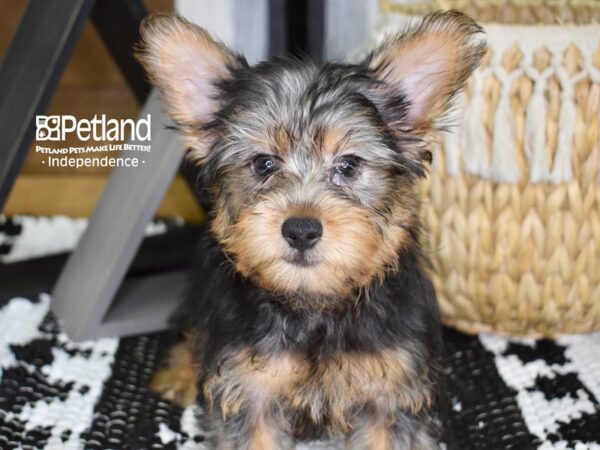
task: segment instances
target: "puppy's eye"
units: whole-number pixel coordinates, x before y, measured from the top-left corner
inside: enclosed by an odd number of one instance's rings
[[[342,158],[338,165],[335,168],[334,178],[339,177],[346,179],[349,179],[354,177],[358,174],[360,162],[358,158],[351,156],[342,157]]]
[[[279,170],[276,160],[273,156],[267,155],[258,155],[253,161],[253,167],[255,172],[260,176],[266,176],[271,174]]]

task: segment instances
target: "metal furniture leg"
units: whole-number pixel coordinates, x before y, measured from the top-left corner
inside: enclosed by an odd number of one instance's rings
[[[24,161],[33,136],[36,115],[44,113],[59,79],[94,3],[94,0],[48,0],[40,1],[32,0],[29,4],[0,68],[0,211],[1,211]]]
[[[143,161],[138,168],[116,167],[113,172],[80,242],[68,261],[54,289],[51,308],[63,323],[66,331],[72,339],[79,340],[110,335],[124,335],[150,332],[166,328],[168,318],[182,295],[187,274],[185,270],[130,279],[123,282],[127,270],[142,240],[145,227],[157,209],[183,158],[184,151],[161,108],[156,93],[152,92],[140,116],[152,115],[151,153],[123,152],[121,158],[139,157]]]
[[[140,25],[147,12],[141,0],[102,0],[97,2],[91,14],[91,19],[135,96],[140,104],[144,103],[151,87],[147,80],[147,76],[141,66],[133,56],[134,46],[140,39]]]

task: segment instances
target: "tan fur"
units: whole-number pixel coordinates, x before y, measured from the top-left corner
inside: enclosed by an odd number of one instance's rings
[[[415,132],[422,133],[435,129],[435,121],[444,114],[448,103],[452,98],[455,92],[462,88],[466,80],[485,52],[485,42],[479,38],[483,31],[470,17],[452,11],[430,15],[417,27],[402,35],[390,37],[378,50],[374,50],[370,65],[392,89],[400,90],[406,94],[411,105],[408,111],[409,124],[399,124],[400,128],[407,125]]]
[[[387,270],[393,270],[399,253],[413,239],[407,231],[413,228],[417,220],[417,200],[410,181],[399,179],[391,197],[386,198],[386,207],[392,212],[388,218],[377,216],[370,210],[325,192],[326,185],[300,183],[299,178],[302,174],[295,174],[299,177],[291,180],[280,189],[254,199],[249,203],[244,189],[227,189],[227,196],[223,196],[222,185],[215,188],[216,208],[210,227],[235,265],[236,270],[265,289],[289,295],[290,304],[294,304],[294,295],[304,293],[325,297],[326,305],[320,305],[318,300],[310,302],[313,307],[339,307],[331,299],[351,296],[356,301],[356,290],[363,290],[384,277]],[[285,258],[291,253],[288,245],[281,237],[281,227],[286,218],[299,216],[319,219],[323,226],[323,236],[311,254],[315,263],[310,266],[298,266]],[[328,127],[317,131],[310,144],[330,165],[339,154],[358,152],[366,144],[354,140],[352,134],[340,128]],[[262,139],[257,134],[251,139],[268,153],[277,154],[285,162],[294,152],[292,138],[282,126],[265,133]],[[239,185],[254,185],[252,171],[243,171],[237,175]],[[378,180],[373,180],[371,190],[378,186]],[[294,171],[286,166],[283,171]]]
[[[289,152],[292,147],[293,143],[293,138],[288,130],[286,130],[284,126],[279,126],[274,129],[270,135],[267,149],[271,150],[275,155],[283,155],[288,152]]]
[[[343,129],[332,127],[320,131],[317,141],[320,152],[326,155],[333,156],[342,152],[349,137],[348,132],[344,131]]]
[[[165,399],[182,407],[195,404],[197,396],[197,390],[196,386],[198,375],[198,367],[193,361],[191,346],[189,339],[178,344],[171,349],[168,357],[165,366],[157,371],[151,380],[150,389]]]
[[[193,159],[201,158],[210,146],[211,139],[208,134],[199,130],[201,125],[207,122],[216,108],[214,81],[229,77],[229,68],[239,64],[235,56],[220,42],[214,39],[203,29],[176,15],[170,14],[156,14],[144,19],[140,30],[142,39],[136,56],[147,72],[152,84],[157,86],[162,95],[162,101],[168,113],[184,133],[185,145],[193,149],[189,157]]]
[[[390,426],[381,420],[370,424],[366,432],[365,440],[366,445],[369,450],[392,450],[391,443],[391,439]]]
[[[369,353],[341,353],[324,362],[314,364],[291,354],[269,357],[252,355],[249,350],[244,350],[225,359],[219,371],[208,378],[203,388],[205,397],[212,409],[218,404],[223,420],[237,416],[243,407],[252,418],[248,447],[251,450],[278,450],[279,434],[290,427],[281,417],[273,417],[271,412],[275,404],[283,410],[307,412],[312,421],[319,423],[326,414],[329,420],[329,431],[333,436],[354,433],[353,442],[363,442],[366,448],[374,450],[390,450],[390,425],[386,418],[399,408],[417,414],[423,407],[429,407],[431,400],[426,381],[416,372],[412,356],[403,349],[392,349]],[[168,400],[184,407],[196,401],[197,366],[192,362],[190,341],[175,346],[170,353],[169,365],[153,376],[151,389]],[[355,405],[372,405],[376,412],[366,421],[357,426],[354,409]]]
[[[247,349],[227,358],[218,372],[209,377],[203,387],[205,397],[210,405],[218,399],[220,409],[224,419],[238,414],[244,404],[252,405],[255,409],[269,404],[279,393],[288,381],[291,380],[298,366],[289,355],[268,359],[253,356]],[[259,414],[255,410],[253,414]]]
[[[332,361],[318,366],[315,370],[315,375],[300,381],[299,390],[291,392],[290,402],[294,407],[308,410],[313,420],[317,422],[322,411],[318,410],[318,405],[323,405],[335,429],[344,433],[349,432],[352,427],[352,410],[355,405],[377,404],[386,413],[391,413],[398,408],[417,412],[429,402],[428,393],[423,387],[412,385],[419,379],[414,372],[412,359],[403,349],[384,350],[371,354],[345,353],[334,357]]]
[[[248,450],[280,450],[278,447],[278,443],[277,434],[278,430],[270,424],[266,422],[263,418],[259,418],[254,424],[250,438]]]
[[[396,229],[392,234],[394,239],[384,241],[375,228],[375,224],[364,210],[346,202],[323,195],[312,209],[318,213],[313,216],[323,222],[323,235],[318,248],[319,263],[309,267],[299,267],[280,258],[289,250],[285,241],[270,238],[280,234],[283,222],[289,217],[293,217],[295,206],[288,207],[284,198],[274,198],[267,202],[260,202],[248,210],[242,211],[230,233],[223,241],[226,250],[235,260],[238,271],[256,280],[261,287],[277,292],[291,293],[304,292],[335,297],[346,297],[354,288],[367,285],[375,278],[383,276],[385,266],[393,261],[405,233],[402,228]],[[213,232],[221,231],[213,225]]]
[[[262,287],[277,292],[290,293],[303,292],[332,297],[347,297],[355,288],[368,286],[374,280],[381,279],[388,267],[393,266],[398,251],[409,242],[410,237],[405,230],[414,219],[412,205],[408,209],[406,204],[413,196],[407,194],[396,207],[397,214],[392,222],[375,222],[369,212],[348,202],[323,194],[318,201],[310,205],[308,215],[322,221],[323,227],[323,236],[315,252],[317,263],[308,267],[300,267],[281,259],[289,250],[284,240],[271,238],[280,235],[281,226],[287,218],[297,215],[299,207],[306,212],[307,206],[300,207],[282,197],[275,196],[242,211],[232,227],[227,226],[226,211],[218,211],[212,226],[213,231],[223,243],[226,251],[236,261],[236,268],[240,273],[253,279]]]
[[[229,215],[229,209],[237,210],[241,208],[241,204],[230,204],[235,200],[231,199],[226,199],[221,196],[216,198],[216,203],[213,216],[210,225],[211,230],[219,239],[221,242],[230,232],[230,230],[232,219]]]
[[[254,410],[251,414],[258,414],[257,408],[267,411],[270,405],[276,404],[285,410],[306,411],[315,423],[322,421],[325,413],[331,422],[332,432],[337,434],[346,433],[352,429],[355,405],[376,404],[386,416],[399,408],[417,413],[430,402],[429,393],[420,382],[419,374],[415,373],[412,357],[403,349],[380,351],[372,354],[362,353],[345,353],[335,356],[326,362],[314,364],[290,354],[274,357],[253,356],[246,350],[227,358],[219,373],[210,377],[204,387],[204,393],[210,404],[218,401],[224,419],[237,415],[245,404]]]

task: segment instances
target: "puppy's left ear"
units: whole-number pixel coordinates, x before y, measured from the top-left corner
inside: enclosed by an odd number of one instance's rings
[[[158,88],[166,111],[180,128],[192,157],[201,159],[209,149],[211,141],[203,130],[205,125],[211,122],[221,106],[219,83],[232,77],[232,71],[246,65],[244,58],[234,53],[203,29],[176,15],[170,14],[157,14],[144,19],[141,29],[141,41],[138,46],[136,56],[148,73],[150,81]]]
[[[444,115],[452,98],[464,85],[468,77],[479,64],[486,50],[486,45],[482,37],[483,30],[473,19],[457,11],[436,12],[425,17],[420,25],[386,41],[368,57],[364,63],[372,70],[376,79],[382,83],[377,88],[380,92],[385,114],[391,127],[400,132],[410,132],[422,134],[436,128],[436,123]]]
[[[141,41],[138,45],[137,57],[146,70],[152,83],[160,89],[167,111],[178,124],[196,127],[210,121],[212,115],[218,107],[217,83],[221,80],[229,78],[231,70],[245,64],[243,58],[233,53],[223,44],[211,36],[205,30],[174,14],[159,13],[148,17],[143,21],[141,28]]]

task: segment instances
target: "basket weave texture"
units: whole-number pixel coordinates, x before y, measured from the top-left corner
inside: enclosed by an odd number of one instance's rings
[[[446,134],[435,157],[431,175],[423,184],[423,219],[429,231],[426,238],[433,266],[433,279],[439,298],[444,322],[467,332],[494,331],[513,335],[548,336],[600,329],[600,26],[589,24],[600,18],[600,2],[575,1],[515,2],[496,2],[439,0],[429,3],[430,9],[455,6],[495,24],[484,24],[490,49],[483,64],[470,81],[466,94],[457,99],[457,127],[452,134]],[[400,13],[426,13],[425,2],[407,9],[391,0],[382,0],[383,21],[379,34],[396,29],[407,18]],[[540,13],[545,25],[533,24]],[[528,24],[514,24],[514,19]]]

